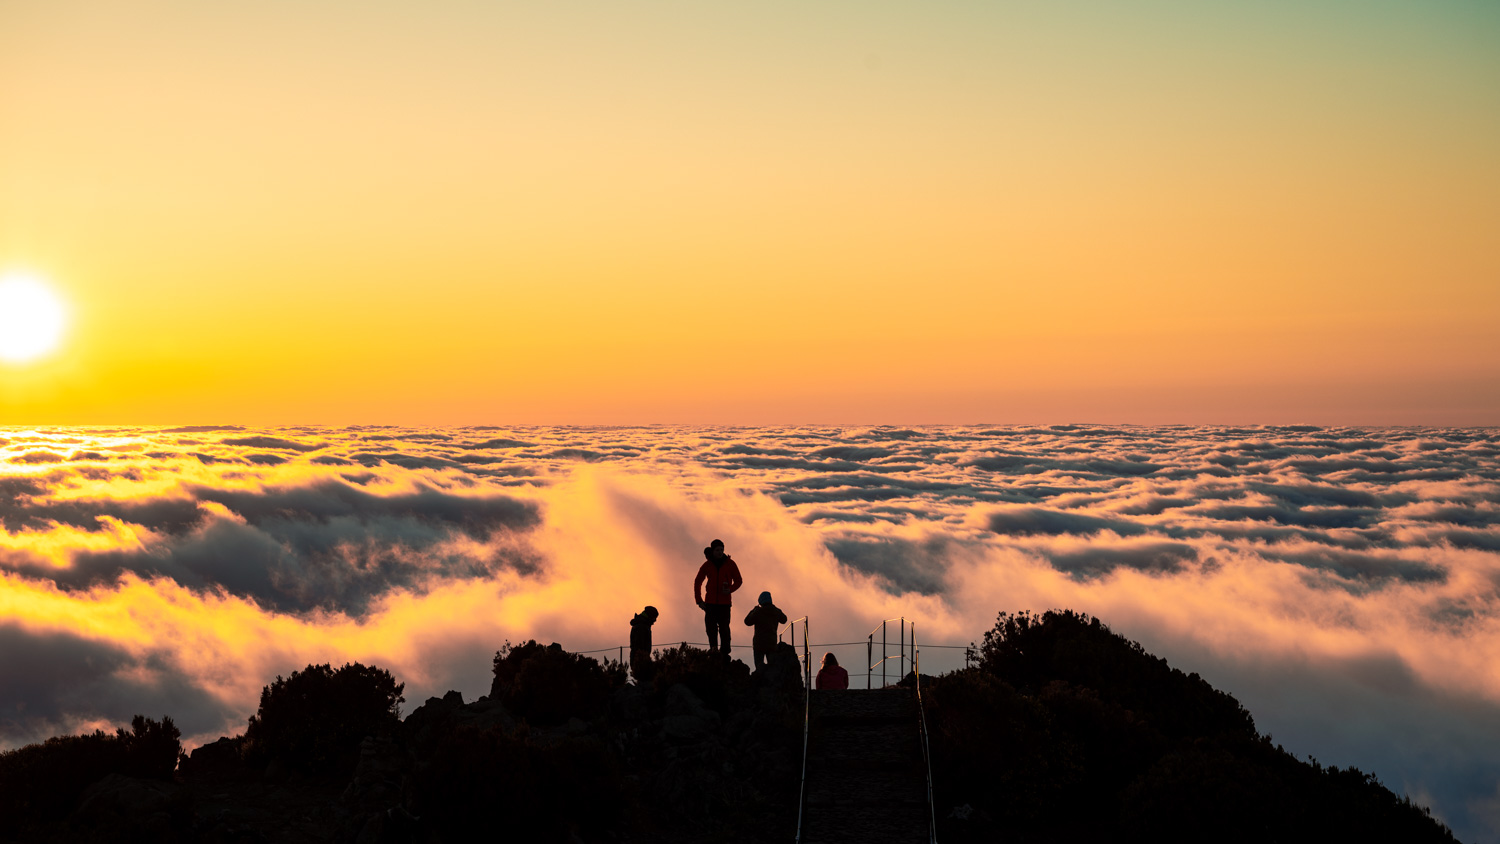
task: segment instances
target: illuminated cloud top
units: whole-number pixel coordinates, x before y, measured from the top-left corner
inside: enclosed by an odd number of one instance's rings
[[[0,432],[0,638],[0,740],[10,745],[143,712],[173,714],[198,741],[240,728],[265,681],[311,661],[372,660],[411,683],[414,701],[454,686],[473,694],[485,688],[488,657],[503,641],[535,636],[580,649],[622,645],[630,616],[648,603],[662,608],[659,641],[701,641],[701,621],[689,594],[702,546],[719,537],[740,563],[752,594],[768,588],[792,615],[810,614],[818,641],[860,641],[876,620],[900,614],[915,619],[928,645],[970,642],[1004,609],[1069,607],[1097,614],[1126,634],[1241,698],[1269,732],[1295,752],[1375,770],[1462,830],[1493,829],[1500,765],[1500,432],[1490,429],[1221,428],[1060,426],[1037,428],[249,428],[197,426],[171,429],[7,429]],[[939,670],[959,665],[960,651],[929,650],[926,662]],[[843,661],[856,666],[864,648],[850,648]]]

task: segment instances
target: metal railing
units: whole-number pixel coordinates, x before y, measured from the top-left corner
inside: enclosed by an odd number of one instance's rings
[[[803,637],[803,647],[800,659],[803,664],[803,670],[805,687],[811,688],[812,679],[810,653],[808,641],[808,617],[804,616],[790,621],[778,631],[778,642],[782,642],[784,636],[789,635],[792,647],[796,649],[796,629],[798,624],[802,623]]]
[[[867,655],[873,661],[873,632],[882,630],[878,625],[865,642],[838,642],[809,644],[804,636],[803,653],[798,659],[805,664],[805,680],[811,677],[808,653],[810,647],[835,647],[867,644]],[[883,685],[887,677],[883,663],[885,658],[908,659],[902,652],[882,658],[881,663],[872,663],[866,673],[849,672],[851,683],[860,676],[867,677],[867,688],[872,688],[874,669],[881,668]],[[965,668],[978,661],[977,649],[972,645],[930,645],[923,646],[929,649],[965,650]],[[629,644],[569,652],[574,654],[587,655],[606,653],[611,650],[617,651],[617,659],[621,664],[625,664],[625,651],[629,649]],[[691,646],[705,648],[709,645],[705,642],[683,641],[679,643],[653,644],[651,652]],[[782,641],[794,622],[789,622],[778,635],[778,641]],[[739,644],[730,646],[734,649],[753,649],[752,645]],[[806,625],[805,616],[794,621]],[[887,621],[902,621],[899,617]]]
[[[929,844],[937,844],[936,829],[936,818],[929,735],[925,719],[925,709],[923,705],[920,676],[920,652],[916,646],[915,622],[912,626],[912,645],[915,685],[919,714],[920,734],[926,772],[926,787],[929,806]]]
[[[804,740],[803,755],[799,793],[798,821],[795,841],[800,844],[806,803],[806,790],[810,719],[811,665],[808,641],[808,621],[806,616],[788,623],[792,647],[796,647],[795,626],[799,620],[803,626],[804,700]],[[778,642],[781,638],[781,633],[778,633]]]
[[[873,673],[876,668],[881,668],[882,687],[887,686],[886,663],[893,658],[898,658],[901,670],[899,677],[905,677],[906,667],[910,664],[907,646],[907,633],[908,621],[903,616],[884,620],[871,631],[867,638],[867,689],[872,687]],[[893,622],[900,622],[901,626],[899,640],[900,650],[895,654],[891,654],[888,649],[888,626]],[[881,634],[882,656],[879,661],[875,661],[873,655],[874,636],[877,631]],[[912,653],[915,649],[914,622],[911,626],[912,644]]]
[[[778,632],[778,642],[785,643],[789,637],[795,650],[797,625],[802,625],[803,636],[801,651],[797,658],[801,664],[805,688],[812,689],[814,676],[809,648],[839,647],[866,644],[868,665],[866,672],[848,672],[851,687],[863,675],[866,679],[866,689],[873,688],[873,678],[878,668],[883,687],[890,681],[885,663],[896,659],[902,669],[914,664],[915,648],[915,621],[899,617],[884,620],[871,631],[865,642],[835,642],[810,644],[807,635],[807,615],[786,623]],[[977,648],[972,644],[966,645],[927,644],[927,649],[964,650],[964,668],[977,664],[979,657]],[[614,650],[620,665],[625,665],[625,651],[629,649],[628,645],[614,646],[568,652],[583,655],[599,654]],[[683,641],[679,643],[653,644],[651,652],[690,647],[709,647],[705,642]],[[900,622],[898,649],[896,653],[888,653],[888,626]],[[876,661],[873,655],[874,635],[881,633],[882,657]],[[753,645],[731,645],[735,649],[753,649]],[[904,669],[897,680],[906,676]]]

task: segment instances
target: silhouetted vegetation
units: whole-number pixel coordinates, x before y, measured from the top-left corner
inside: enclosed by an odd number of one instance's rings
[[[524,728],[480,730],[462,725],[441,739],[416,781],[412,808],[417,815],[432,819],[430,826],[442,841],[462,842],[494,839],[537,842],[568,841],[573,834],[592,841],[618,828],[629,801],[627,780],[622,776],[616,760],[599,738],[592,736],[545,739]]]
[[[180,732],[169,716],[157,721],[138,715],[133,718],[130,730],[118,729],[113,735],[100,730],[87,734],[53,737],[40,744],[31,745],[0,754],[0,817],[12,823],[28,820],[42,821],[62,817],[72,810],[79,797],[88,786],[111,774],[160,780],[171,780],[181,751]]]
[[[467,840],[490,822],[489,803],[512,805],[527,816],[522,837],[546,842],[629,833],[649,841],[771,840],[790,832],[795,818],[801,689],[795,657],[782,659],[783,674],[753,682],[748,666],[694,647],[659,649],[652,656],[649,683],[627,686],[623,665],[564,652],[560,647],[527,642],[496,653],[491,698],[464,707],[465,715],[492,725],[478,733],[459,720],[444,728],[442,711],[460,714],[450,701],[433,699],[407,719],[419,747],[430,734],[452,729],[430,752],[431,764],[419,767],[416,791],[428,816],[441,817],[446,841]],[[572,802],[557,804],[527,790],[551,783]],[[486,770],[487,784],[469,782],[474,770]],[[495,703],[516,721],[495,720]],[[448,797],[457,794],[474,796],[474,803]]]
[[[1164,840],[1263,841],[1453,841],[1451,833],[1421,808],[1387,790],[1373,775],[1300,761],[1256,732],[1251,716],[1232,696],[1216,690],[1195,674],[1184,674],[1092,618],[1069,610],[1042,614],[1001,614],[981,645],[979,666],[923,682],[936,770],[940,772],[939,833],[946,841],[1160,841]]]
[[[606,661],[602,664],[594,659],[565,651],[557,644],[543,646],[532,640],[513,647],[508,643],[495,655],[490,696],[501,701],[510,712],[538,726],[550,726],[562,723],[573,717],[590,718],[598,715],[607,705],[610,692],[626,683],[626,672],[622,663]]]
[[[362,737],[390,733],[399,722],[403,688],[386,670],[353,662],[335,670],[330,664],[312,665],[263,687],[258,713],[250,718],[243,749],[248,763],[262,764],[277,760],[301,770],[323,772],[352,767]]]
[[[692,647],[660,649],[653,656],[654,671],[650,688],[657,693],[663,693],[678,683],[685,685],[711,709],[722,711],[747,694],[750,687],[750,670],[744,663],[727,660],[711,651]]]
[[[780,645],[764,671],[686,645],[654,652],[645,684],[629,684],[624,666],[528,641],[495,653],[491,695],[466,703],[457,691],[429,699],[400,721],[403,685],[379,667],[312,665],[266,686],[246,734],[198,747],[172,776],[180,747],[174,724],[137,717],[131,730],[58,738],[0,755],[0,837],[31,841],[211,842],[297,840],[377,844],[443,844],[491,839],[536,842],[766,842],[791,840],[796,829],[802,745],[802,676],[794,650]],[[921,681],[931,734],[940,838],[946,842],[1373,841],[1449,842],[1453,836],[1423,809],[1389,791],[1372,774],[1299,760],[1257,733],[1252,718],[1233,697],[1157,658],[1089,616],[1062,611],[1001,616],[979,649],[979,666]]]
[[[1148,654],[1140,644],[1111,633],[1099,619],[1070,611],[1058,611],[1035,617],[1027,612],[1000,615],[994,628],[986,632],[979,652],[981,668],[1019,688],[1031,690],[1059,682],[1094,691],[1100,698],[1151,722],[1168,736],[1234,735],[1251,738],[1257,735],[1252,717],[1231,695],[1218,691],[1198,676],[1169,667],[1165,659]]]

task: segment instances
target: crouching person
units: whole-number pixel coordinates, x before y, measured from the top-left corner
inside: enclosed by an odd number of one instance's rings
[[[641,613],[636,614],[631,620],[630,649],[630,670],[638,685],[650,681],[654,667],[652,660],[652,626],[658,618],[658,610],[653,606],[646,606]]]

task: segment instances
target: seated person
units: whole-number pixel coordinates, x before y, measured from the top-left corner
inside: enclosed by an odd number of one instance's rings
[[[828,651],[823,658],[822,665],[815,682],[817,690],[848,690],[848,673],[844,668],[840,667],[834,654]]]

